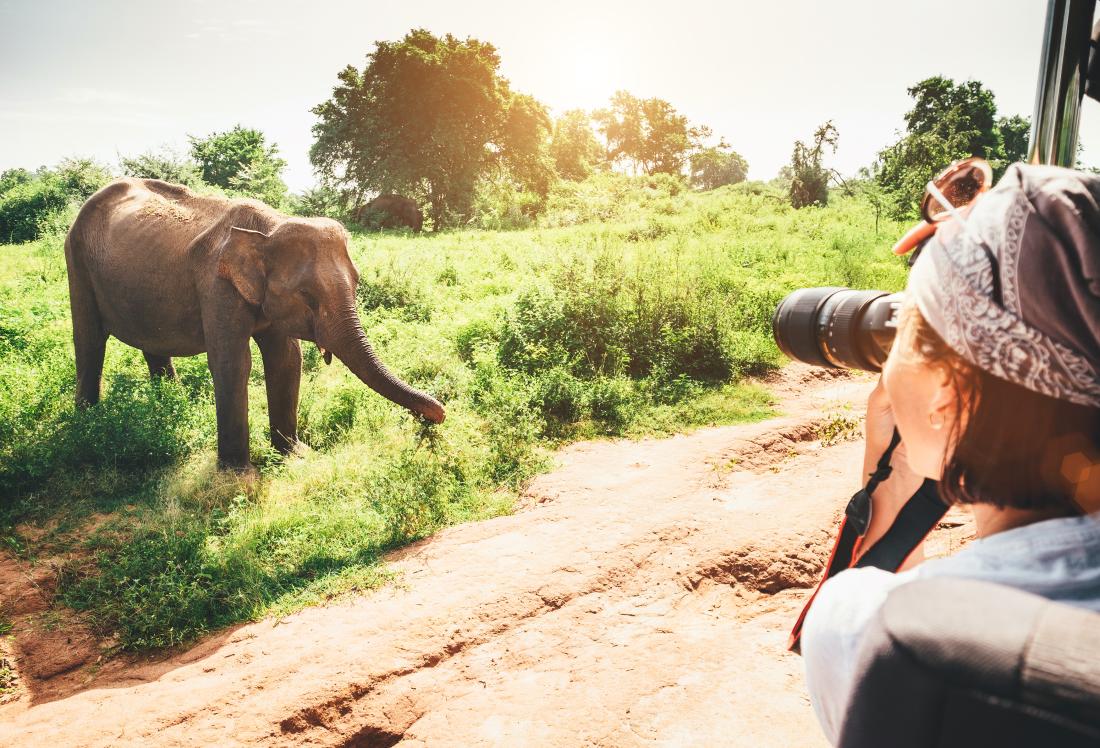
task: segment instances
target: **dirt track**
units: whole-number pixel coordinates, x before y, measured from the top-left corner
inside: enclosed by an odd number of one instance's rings
[[[229,631],[165,662],[108,667],[88,689],[55,700],[0,708],[0,745],[332,745],[747,746],[815,746],[823,743],[805,695],[799,658],[785,652],[786,632],[824,560],[829,530],[857,478],[861,447],[856,441],[822,449],[817,439],[822,420],[848,402],[859,415],[870,380],[822,379],[802,368],[787,370],[777,390],[788,415],[754,425],[714,428],[664,440],[582,443],[561,452],[559,468],[532,483],[523,508],[513,515],[453,528],[403,551],[393,560],[401,582],[374,594]]]

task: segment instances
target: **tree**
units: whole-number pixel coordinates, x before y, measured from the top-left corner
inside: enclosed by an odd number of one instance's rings
[[[120,165],[124,175],[139,178],[155,179],[191,187],[199,187],[204,184],[198,164],[169,150],[165,149],[159,152],[149,151],[130,158],[120,157]]]
[[[499,138],[499,146],[501,150],[501,167],[523,188],[545,199],[555,176],[553,161],[550,151],[551,121],[546,107],[531,96],[517,93],[512,95],[507,107]]]
[[[828,182],[832,173],[823,166],[824,150],[827,145],[835,153],[839,134],[830,119],[815,131],[812,146],[796,140],[789,169],[790,179],[789,196],[791,204],[795,209],[813,205],[825,205],[828,201]]]
[[[607,142],[609,159],[614,162],[630,161],[636,171],[640,169],[646,176],[657,173],[682,174],[689,153],[711,134],[710,128],[690,126],[686,117],[680,114],[666,101],[656,98],[640,99],[625,91],[618,91],[613,96],[609,108],[599,110],[592,114]]]
[[[914,101],[913,109],[906,114],[906,134],[879,154],[875,177],[881,187],[891,195],[892,213],[897,219],[915,216],[927,182],[953,161],[978,155],[990,161],[996,181],[1010,163],[1026,158],[1029,120],[1019,116],[997,118],[994,95],[977,80],[960,83],[939,76],[923,80],[907,90]]]
[[[546,110],[531,97],[512,94],[508,81],[499,74],[499,56],[492,45],[471,38],[460,40],[451,35],[439,37],[419,28],[397,42],[379,41],[361,71],[350,65],[340,72],[331,98],[311,110],[319,118],[313,129],[316,140],[310,151],[311,161],[324,181],[354,191],[359,201],[369,193],[396,193],[427,203],[435,227],[461,222],[469,218],[478,182],[505,169],[522,187],[541,191],[547,185],[549,158],[546,147],[550,126]]]
[[[997,119],[997,128],[1001,135],[1003,143],[1003,153],[1006,169],[1009,164],[1027,160],[1031,125],[1030,118],[1018,115],[1004,117]]]
[[[554,123],[553,133],[550,149],[557,174],[565,180],[580,181],[588,177],[597,166],[602,165],[606,158],[605,150],[597,139],[592,127],[589,115],[582,109],[568,110]]]
[[[724,142],[717,146],[701,149],[690,155],[691,184],[698,189],[709,190],[725,185],[738,183],[747,179],[748,165],[744,158],[730,149]]]
[[[66,211],[89,197],[112,178],[110,170],[89,158],[66,158],[53,169],[41,167],[32,173],[24,169],[11,169],[0,174],[0,243],[26,242],[36,239],[46,233],[66,230],[70,216]]]
[[[0,173],[0,197],[14,187],[32,181],[33,175],[27,169],[21,168],[11,168]]]
[[[222,133],[214,133],[204,138],[190,136],[191,154],[197,163],[203,180],[209,184],[259,199],[273,206],[280,206],[287,193],[287,188],[280,175],[287,162],[279,156],[277,144],[267,145],[265,137],[261,131],[236,125],[233,129]]]

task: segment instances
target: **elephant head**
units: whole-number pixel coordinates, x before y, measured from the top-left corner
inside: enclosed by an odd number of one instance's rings
[[[283,219],[268,233],[234,226],[229,231],[218,263],[218,274],[229,280],[245,300],[262,310],[263,315],[276,330],[288,336],[315,342],[325,353],[327,363],[333,354],[366,384],[382,396],[436,423],[444,421],[445,409],[437,400],[400,380],[379,360],[366,336],[356,310],[355,295],[358,273],[347,251],[347,234],[340,224],[329,219]]]

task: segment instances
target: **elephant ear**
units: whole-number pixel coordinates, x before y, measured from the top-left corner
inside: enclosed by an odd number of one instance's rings
[[[223,245],[217,270],[219,276],[230,281],[244,299],[251,305],[258,306],[264,301],[266,282],[266,274],[262,246],[270,236],[261,232],[233,226]]]

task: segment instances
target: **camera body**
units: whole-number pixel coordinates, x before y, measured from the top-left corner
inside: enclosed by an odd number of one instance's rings
[[[773,335],[780,350],[790,358],[813,365],[832,368],[848,368],[880,372],[896,335],[899,312],[904,298],[903,294],[871,290],[856,290],[839,287],[819,287],[796,290],[783,299],[774,312],[772,320]]]

